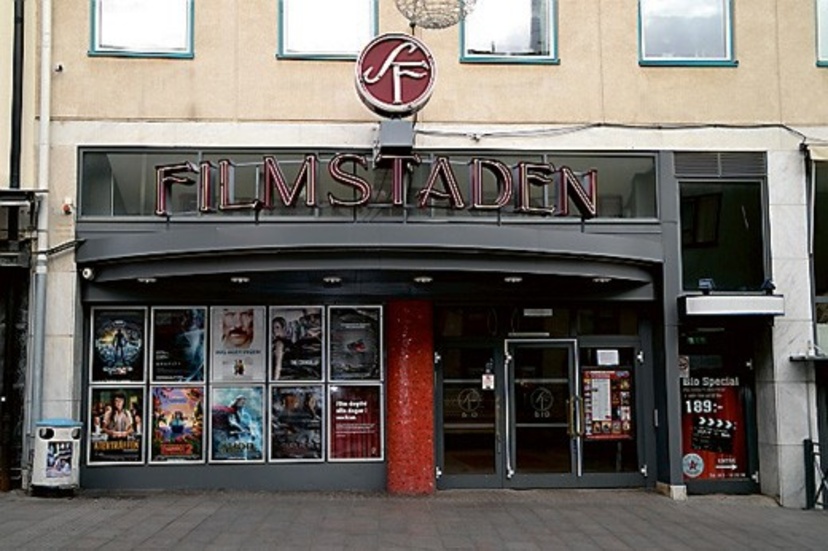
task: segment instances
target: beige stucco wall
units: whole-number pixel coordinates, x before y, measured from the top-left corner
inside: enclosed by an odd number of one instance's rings
[[[828,94],[828,70],[815,67],[815,28],[812,2],[785,0],[754,0],[736,3],[734,43],[739,67],[638,67],[637,3],[631,0],[559,0],[559,65],[512,65],[460,64],[458,28],[416,31],[432,49],[440,72],[433,99],[420,115],[422,122],[486,122],[509,123],[598,122],[643,124],[712,122],[726,124],[780,123],[799,124],[828,121],[828,103],[817,101]],[[352,61],[277,60],[277,0],[199,0],[195,7],[195,59],[188,60],[88,57],[90,0],[61,0],[54,3],[54,60],[66,68],[54,81],[54,116],[60,118],[243,120],[375,120],[354,94]],[[408,27],[391,0],[380,0],[380,32],[406,32]]]

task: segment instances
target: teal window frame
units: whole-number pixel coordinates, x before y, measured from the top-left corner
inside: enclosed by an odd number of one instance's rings
[[[278,0],[277,47],[276,57],[282,59],[329,60],[355,60],[359,55],[360,51],[378,32],[378,0],[362,0],[368,13],[368,40],[356,51],[338,51],[321,48],[317,50],[301,51],[289,51],[290,30],[286,26],[286,3],[303,0]],[[340,29],[346,30],[351,28],[348,24],[338,21]],[[309,28],[303,27],[300,32],[307,33]]]
[[[460,30],[460,63],[524,64],[549,64],[556,65],[561,63],[558,54],[558,0],[546,0],[548,4],[549,19],[547,23],[547,40],[550,51],[548,55],[534,55],[501,53],[469,54],[466,45],[466,34],[469,25],[466,20],[461,21]],[[481,4],[486,1],[493,2],[497,1],[510,3],[515,0],[478,0],[477,11]],[[471,13],[472,21],[475,13],[480,13],[476,11]]]
[[[663,0],[638,0],[638,34],[639,66],[668,66],[691,67],[738,67],[738,61],[734,58],[735,44],[733,18],[733,0],[714,0],[722,4],[722,15],[725,19],[722,26],[725,33],[725,55],[721,57],[680,57],[646,56],[646,38],[644,30],[645,23],[644,18],[644,4],[650,2],[658,2]]]
[[[816,63],[818,67],[828,67],[828,0],[815,0],[815,11],[816,33],[815,37],[816,55]]]
[[[114,0],[90,0],[90,44],[88,55],[92,56],[115,57],[165,58],[193,59],[194,55],[194,0],[180,0],[186,7],[186,20],[187,28],[183,45],[178,48],[156,48],[121,46],[106,46],[101,44],[102,33],[101,28],[102,23],[101,17],[104,4]]]

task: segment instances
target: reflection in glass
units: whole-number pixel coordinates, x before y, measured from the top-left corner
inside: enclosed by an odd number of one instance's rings
[[[464,55],[471,57],[478,56],[503,56],[545,58],[555,58],[553,33],[555,32],[553,14],[554,0],[512,0],[505,2],[494,0],[478,0],[476,8],[464,21]]]
[[[716,290],[737,291],[758,291],[764,281],[764,223],[762,211],[762,188],[760,182],[691,182],[680,182],[683,286],[685,290],[698,290],[700,279],[713,278]]]
[[[342,56],[355,57],[374,35],[374,26],[375,0],[281,0],[280,26],[281,54],[287,56]]]
[[[108,53],[187,54],[192,53],[191,42],[192,0],[95,0],[95,24],[92,51],[99,53]]]
[[[641,36],[641,49],[643,59],[705,60],[728,60],[732,58],[730,35],[730,0],[640,0]]]

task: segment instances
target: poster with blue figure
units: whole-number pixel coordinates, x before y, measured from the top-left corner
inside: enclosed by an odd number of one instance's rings
[[[145,378],[145,354],[146,308],[94,308],[92,312],[92,322],[91,379],[92,383],[109,382],[143,382]]]
[[[263,435],[264,401],[264,387],[260,385],[252,386],[212,387],[211,392],[211,438],[210,461],[215,462],[240,462],[247,463],[264,461]]]
[[[205,370],[206,323],[207,307],[166,307],[152,309],[152,355],[152,380],[156,382],[203,382]]]

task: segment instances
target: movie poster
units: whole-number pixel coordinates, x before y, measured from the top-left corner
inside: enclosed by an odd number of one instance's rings
[[[211,381],[225,383],[266,382],[266,353],[265,349],[266,337],[266,329],[265,324],[266,310],[264,306],[222,306],[211,308]]]
[[[143,382],[145,378],[145,326],[146,310],[125,308],[102,309],[94,308],[92,312],[92,322],[91,379],[92,383],[107,382]]]
[[[150,456],[150,463],[199,462],[204,461],[204,388],[199,386],[173,387],[166,386],[162,387],[152,387],[151,396],[153,411],[153,429]]]
[[[174,308],[152,308],[152,381],[157,382],[204,382],[206,334],[207,308],[172,307]]]
[[[48,479],[71,478],[73,467],[73,442],[69,441],[53,441],[47,443],[47,452],[45,477]]]
[[[144,433],[143,429],[144,411],[144,387],[105,387],[91,388],[89,407],[90,412],[88,438],[89,464],[111,464],[144,463]]]
[[[329,459],[333,461],[338,460],[350,461],[355,460],[379,460],[383,459],[382,438],[382,399],[380,386],[341,386],[330,387],[330,402]]]
[[[271,388],[271,414],[270,461],[299,460],[323,460],[322,437],[322,427],[324,415],[324,401],[322,386],[275,386]]]
[[[685,480],[717,480],[746,478],[748,474],[746,433],[739,375],[727,375],[718,356],[685,356],[680,360],[689,365],[688,375],[681,379],[682,408],[683,472]]]
[[[323,327],[323,309],[320,305],[310,307],[270,307],[270,381],[321,381],[323,360],[322,355],[324,338]]]
[[[331,380],[379,380],[381,376],[381,333],[382,319],[380,307],[333,307],[329,308],[329,340],[330,376]]]
[[[234,386],[232,387],[212,387],[211,392],[211,441],[210,460],[216,462],[264,462],[263,444],[264,392],[263,386]]]

